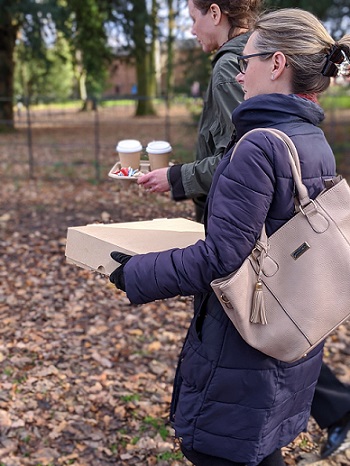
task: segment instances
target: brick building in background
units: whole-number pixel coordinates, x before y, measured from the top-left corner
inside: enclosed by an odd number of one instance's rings
[[[131,95],[133,92],[133,86],[135,86],[137,82],[136,73],[136,68],[134,64],[134,58],[130,58],[126,53],[119,53],[114,60],[110,68],[109,78],[108,81],[107,88],[104,94],[106,95]]]
[[[199,60],[202,55],[202,51],[197,42],[191,38],[183,41],[178,41],[175,46],[173,74],[174,89],[184,93],[191,94],[191,88],[194,82],[202,81],[196,77],[195,73],[194,61]],[[136,70],[134,58],[129,56],[126,52],[118,52],[116,57],[110,68],[110,75],[104,96],[128,96],[137,94],[137,83]],[[165,88],[167,64],[167,57],[166,50],[160,50],[156,62],[157,69],[158,95],[164,95],[166,90]]]

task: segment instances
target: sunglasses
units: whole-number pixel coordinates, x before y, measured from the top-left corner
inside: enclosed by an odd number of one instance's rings
[[[248,61],[250,58],[262,56],[271,56],[276,52],[263,52],[259,53],[254,53],[254,54],[238,56],[237,58],[240,71],[243,74],[245,74],[248,65]]]

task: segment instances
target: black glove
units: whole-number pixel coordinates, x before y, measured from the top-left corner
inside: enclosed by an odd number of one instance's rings
[[[121,265],[112,272],[109,277],[110,282],[114,284],[117,288],[123,291],[126,291],[125,286],[124,272],[123,270],[126,263],[130,260],[132,256],[122,253],[116,251],[112,251],[110,255],[112,259],[121,264]]]

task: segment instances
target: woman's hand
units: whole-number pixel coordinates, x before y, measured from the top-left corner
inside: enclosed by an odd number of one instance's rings
[[[116,251],[112,251],[110,255],[112,258],[114,260],[120,264],[110,275],[109,278],[110,282],[114,284],[117,288],[123,291],[126,291],[124,275],[124,267],[126,263],[130,260],[132,256]]]
[[[138,184],[143,186],[147,190],[151,192],[166,192],[170,191],[170,186],[168,180],[167,174],[168,168],[161,168],[152,171],[139,177],[137,181]]]

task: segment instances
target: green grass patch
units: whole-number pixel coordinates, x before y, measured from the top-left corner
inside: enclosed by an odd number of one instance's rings
[[[137,102],[137,100],[129,99],[120,99],[116,100],[102,100],[98,103],[103,107],[106,108],[122,106],[124,107],[127,106],[134,106]]]
[[[327,92],[320,96],[319,100],[321,106],[325,111],[334,109],[339,110],[350,110],[350,88],[330,88]]]
[[[130,402],[139,401],[140,399],[140,395],[138,394],[132,394],[128,395],[123,395],[121,396],[121,400],[126,403]]]
[[[164,441],[168,437],[169,433],[165,425],[163,420],[158,418],[154,418],[150,416],[146,416],[143,420],[142,432],[143,431],[145,431],[149,429],[149,427],[153,428],[155,432],[159,434]]]
[[[180,461],[183,459],[183,455],[181,451],[178,451],[174,452],[164,452],[157,455],[157,461]]]

